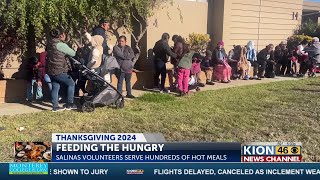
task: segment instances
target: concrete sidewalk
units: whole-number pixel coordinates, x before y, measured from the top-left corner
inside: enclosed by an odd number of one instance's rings
[[[3,116],[8,115],[8,116],[20,114],[33,113],[40,112],[46,110],[51,110],[52,108],[51,103],[47,102],[43,102],[39,103],[35,102],[36,103],[10,103],[0,104],[0,116]],[[298,78],[284,77],[275,77],[277,78],[269,79],[268,78],[261,80],[246,80],[248,81],[242,80],[232,81],[231,83],[227,84],[221,83],[217,83],[214,85],[206,85],[205,87],[201,88],[201,91],[212,90],[222,89],[227,88],[242,86],[258,84],[290,80],[298,80]],[[133,90],[132,92],[136,97],[140,96],[149,91],[147,91],[137,90]]]

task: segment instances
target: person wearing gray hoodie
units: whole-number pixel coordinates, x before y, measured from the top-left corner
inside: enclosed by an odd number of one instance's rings
[[[120,69],[117,74],[118,79],[117,90],[122,94],[123,80],[127,81],[126,82],[126,89],[127,93],[126,97],[129,98],[136,98],[132,95],[131,90],[131,81],[133,66],[134,65],[132,60],[135,56],[133,49],[130,46],[126,45],[127,40],[125,36],[120,36],[118,40],[118,45],[114,47],[113,52],[114,55],[119,63]]]

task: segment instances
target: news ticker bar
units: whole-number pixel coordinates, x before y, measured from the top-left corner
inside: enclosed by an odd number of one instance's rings
[[[320,179],[320,163],[235,163],[0,163],[0,179],[8,179],[12,180],[24,178],[31,179],[35,178],[40,179],[57,179],[61,180],[68,179],[103,179],[151,179],[155,180],[162,179],[183,179],[185,180],[198,178],[199,179],[239,179],[237,180],[246,179],[268,179],[272,178],[273,180],[282,179],[280,180],[287,179],[293,180],[298,179]]]

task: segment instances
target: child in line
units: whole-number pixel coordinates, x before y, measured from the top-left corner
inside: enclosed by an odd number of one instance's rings
[[[181,59],[178,64],[178,87],[180,91],[180,96],[184,96],[184,95],[188,94],[189,89],[189,82],[190,70],[192,66],[192,61],[194,53],[194,51],[191,51],[189,45],[185,45],[184,48],[183,55]]]
[[[193,56],[191,71],[191,75],[194,76],[196,88],[197,92],[198,91],[201,89],[198,87],[203,87],[205,86],[201,81],[200,75],[201,71],[201,63],[203,59],[203,56],[199,53],[195,53]]]
[[[28,62],[27,73],[27,96],[26,100],[30,102],[32,102],[34,98],[34,86],[36,86],[36,100],[39,100],[43,98],[42,87],[42,66],[43,66],[37,57],[31,57]]]

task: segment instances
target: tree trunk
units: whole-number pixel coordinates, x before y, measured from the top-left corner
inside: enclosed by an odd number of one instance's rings
[[[29,25],[27,29],[27,50],[26,57],[28,58],[36,55],[36,44],[35,29],[33,25]]]

